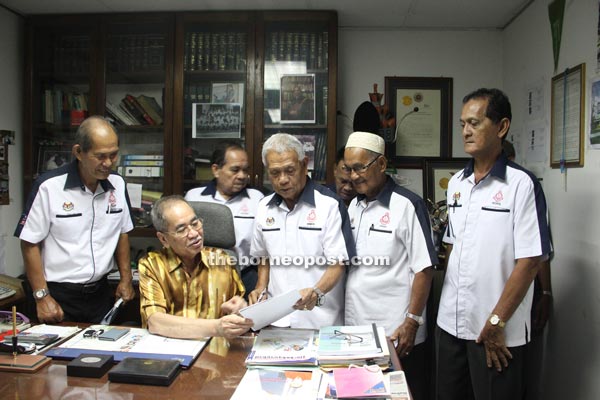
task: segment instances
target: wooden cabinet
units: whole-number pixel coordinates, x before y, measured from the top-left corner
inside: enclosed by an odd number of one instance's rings
[[[263,174],[261,147],[267,137],[279,131],[299,135],[311,160],[311,176],[320,181],[332,181],[332,167],[336,150],[337,16],[335,12],[245,12],[199,12],[57,16],[28,18],[24,155],[25,189],[28,193],[37,174],[71,160],[70,149],[77,126],[88,115],[100,114],[114,119],[120,138],[120,157],[118,170],[128,182],[142,186],[142,204],[135,205],[134,216],[137,229],[150,226],[149,211],[152,202],[162,194],[182,193],[211,179],[209,159],[216,144],[229,139],[241,140],[250,155],[252,184],[257,187],[269,186]],[[152,230],[136,229],[138,235],[150,235]]]

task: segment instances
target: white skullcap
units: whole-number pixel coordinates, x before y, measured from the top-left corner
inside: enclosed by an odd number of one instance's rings
[[[384,140],[381,136],[371,133],[358,131],[353,133],[349,137],[345,148],[356,147],[366,149],[374,152],[380,154],[385,154],[385,144]]]

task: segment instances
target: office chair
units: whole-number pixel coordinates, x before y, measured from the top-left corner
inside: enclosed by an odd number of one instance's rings
[[[206,202],[197,202],[193,201],[189,203],[194,210],[197,216],[203,220],[204,232],[204,245],[208,247],[214,247],[223,249],[231,256],[237,259],[237,255],[233,249],[236,242],[235,231],[232,212],[228,207],[222,204]]]

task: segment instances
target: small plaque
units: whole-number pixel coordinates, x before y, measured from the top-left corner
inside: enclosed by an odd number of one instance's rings
[[[67,376],[100,378],[112,367],[114,359],[112,355],[88,354],[82,354],[67,365]]]

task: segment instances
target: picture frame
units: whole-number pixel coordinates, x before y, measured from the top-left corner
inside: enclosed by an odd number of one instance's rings
[[[232,82],[224,82],[220,83],[212,83],[211,103],[239,103],[243,108],[244,98],[244,83]]]
[[[315,91],[315,74],[298,74],[294,75],[283,75],[281,78],[281,93],[280,104],[281,108],[280,123],[283,124],[299,123],[306,124],[314,124],[316,120]]]
[[[584,163],[585,111],[585,62],[552,77],[551,94],[551,131],[550,164],[551,168],[574,167],[583,167]]]
[[[423,169],[423,186],[424,190],[423,197],[426,201],[430,201],[436,203],[446,199],[446,192],[448,183],[451,177],[457,172],[463,169],[471,158],[425,158],[422,163]]]
[[[386,155],[395,166],[403,168],[422,168],[422,157],[451,157],[452,153],[452,107],[453,79],[441,77],[385,77],[385,103],[395,118],[396,122],[392,137],[386,137]]]
[[[241,108],[241,104],[237,103],[193,103],[192,114],[192,138],[199,139],[221,138],[238,139],[241,137],[241,123],[242,119]]]
[[[57,145],[47,146],[39,146],[38,165],[37,170],[39,174],[58,168],[72,161],[73,159],[72,149],[70,147]]]

